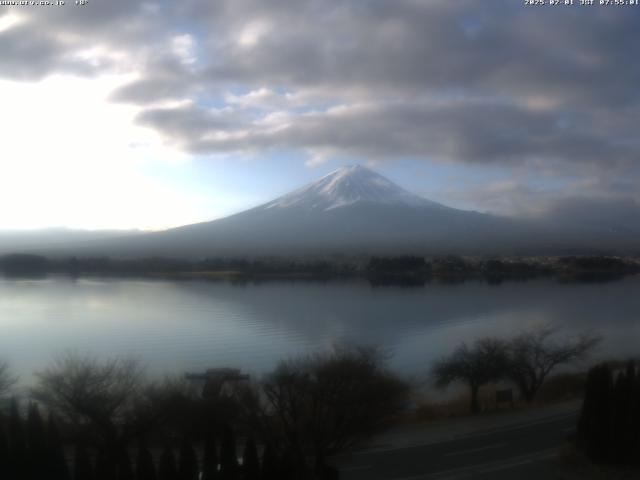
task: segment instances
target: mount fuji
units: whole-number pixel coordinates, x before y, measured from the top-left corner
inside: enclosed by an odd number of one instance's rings
[[[62,251],[48,253],[65,254],[72,250],[74,255],[107,255],[117,257],[143,257],[158,256],[180,258],[194,258],[236,256],[358,254],[491,254],[508,255],[574,252],[602,246],[602,238],[591,230],[569,231],[562,226],[497,216],[456,209],[422,198],[403,189],[386,178],[363,166],[347,166],[339,169],[310,184],[260,206],[220,219],[156,232],[76,244]]]
[[[347,166],[334,171],[312,183],[260,206],[220,219],[152,233],[75,245],[78,254],[100,254],[126,257],[157,256],[191,258],[239,255],[249,256],[326,254],[339,253],[364,253],[473,252],[495,247],[500,232],[501,241],[511,236],[516,226],[508,219],[448,207],[408,192],[384,177],[364,166]]]
[[[279,198],[262,206],[263,209],[294,208],[319,211],[327,211],[338,208],[342,208],[359,204],[368,204],[391,205],[411,207],[428,207],[447,208],[441,205],[422,198],[408,192],[382,176],[363,166],[357,165],[341,168],[323,177],[317,181]]]

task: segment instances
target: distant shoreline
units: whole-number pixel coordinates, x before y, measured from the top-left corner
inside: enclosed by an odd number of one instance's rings
[[[215,258],[196,261],[162,258],[117,259],[107,258],[81,258],[51,259],[40,256],[24,254],[0,256],[0,271],[7,277],[35,277],[50,274],[63,274],[71,276],[93,276],[159,278],[177,280],[218,280],[237,281],[312,280],[323,281],[353,279],[365,279],[375,286],[393,285],[418,286],[431,282],[453,283],[476,279],[494,283],[511,280],[517,281],[538,278],[553,278],[561,282],[607,281],[619,279],[629,275],[640,273],[640,261],[636,258],[596,256],[572,257],[485,258],[465,257],[451,255],[431,258],[407,255],[379,257],[355,257],[324,260],[296,260],[281,258],[270,258],[259,260],[251,260],[239,258]]]

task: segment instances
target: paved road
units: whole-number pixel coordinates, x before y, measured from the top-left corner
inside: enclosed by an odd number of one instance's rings
[[[389,448],[379,447],[335,459],[345,480],[436,480],[469,478],[478,479],[514,479],[518,480],[552,478],[554,467],[553,458],[576,424],[576,412],[570,412],[477,433],[452,440]]]

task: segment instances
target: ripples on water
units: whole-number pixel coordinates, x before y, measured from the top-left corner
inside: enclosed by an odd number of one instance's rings
[[[454,285],[430,284],[421,288],[371,287],[367,282],[273,282],[239,285],[223,282],[114,279],[70,279],[62,276],[38,280],[0,280],[0,357],[10,361],[14,369],[25,378],[34,370],[44,368],[55,355],[68,350],[90,353],[101,356],[131,354],[140,357],[152,372],[180,372],[219,366],[237,366],[256,374],[269,370],[282,358],[304,352],[323,350],[337,343],[354,343],[381,346],[392,354],[391,366],[402,372],[416,374],[426,371],[433,360],[447,353],[460,342],[484,335],[511,335],[528,326],[551,322],[561,327],[568,335],[588,330],[605,336],[599,355],[638,355],[640,348],[640,277],[631,277],[617,282],[560,284],[549,279],[491,285],[475,281]]]

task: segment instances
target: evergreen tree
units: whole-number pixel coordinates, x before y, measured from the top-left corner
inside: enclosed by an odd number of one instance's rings
[[[117,471],[116,466],[111,455],[107,452],[106,448],[102,447],[98,452],[96,464],[96,468],[95,475],[96,480],[115,480]]]
[[[227,424],[223,430],[222,440],[220,454],[220,478],[224,480],[236,480],[238,477],[238,468],[235,438],[232,430]]]
[[[118,456],[117,469],[117,480],[134,480],[133,470],[127,448],[122,448]]]
[[[137,480],[156,480],[156,470],[152,455],[149,450],[145,438],[141,439],[139,444],[136,468]]]
[[[276,454],[270,444],[267,444],[263,452],[262,461],[262,480],[278,480],[279,476],[278,467],[278,459]]]
[[[244,480],[260,480],[260,466],[255,442],[252,437],[249,437],[246,443],[243,456],[243,463],[242,467]]]
[[[172,449],[167,445],[164,449],[160,457],[160,460],[158,472],[158,476],[159,480],[178,480],[178,473],[175,458]]]
[[[73,476],[74,480],[93,480],[93,468],[90,456],[87,449],[80,443],[75,446],[75,451],[73,469],[74,474]]]
[[[280,458],[278,469],[279,476],[277,477],[281,480],[297,480],[297,475],[295,459],[292,452],[288,447]]]
[[[612,374],[610,369],[607,365],[603,365],[597,371],[595,378],[596,387],[594,388],[595,394],[595,407],[593,413],[590,440],[587,450],[588,456],[594,460],[604,462],[608,461],[608,453],[610,442],[611,406]]]
[[[637,378],[636,364],[634,360],[630,360],[627,364],[626,369],[626,373],[631,384],[635,385]]]
[[[199,474],[199,469],[197,455],[190,441],[185,437],[181,444],[179,460],[179,466],[178,471],[180,480],[198,480]]]
[[[594,367],[588,373],[585,396],[578,426],[579,437],[589,459],[597,463],[627,464],[637,462],[640,446],[638,430],[640,426],[640,386],[635,366],[629,363],[624,371],[618,374],[614,384],[610,367],[605,364]]]
[[[630,428],[633,433],[633,447],[631,448],[632,464],[640,465],[640,367],[635,371],[634,391],[631,409],[631,413]]]
[[[637,435],[637,422],[636,418],[637,414],[637,405],[638,401],[636,385],[637,383],[635,361],[629,361],[626,368],[625,376],[624,393],[627,399],[625,403],[625,415],[623,439],[624,444],[623,451],[624,463],[631,464],[635,461],[636,449],[640,446],[638,443],[639,437]]]
[[[4,424],[4,420],[0,412],[0,478],[12,480],[11,475],[9,461],[10,457],[10,453],[9,446],[5,432]]]
[[[57,426],[52,414],[50,414],[48,419],[47,430],[47,449],[48,453],[47,470],[47,480],[69,480],[69,472],[64,453],[64,449]]]
[[[39,480],[46,477],[47,472],[46,468],[47,454],[47,444],[45,426],[36,403],[30,403],[28,410],[27,423],[27,452],[29,460],[29,476],[34,480]]]
[[[626,372],[620,372],[617,377],[613,391],[612,406],[612,420],[610,438],[610,450],[609,459],[614,463],[620,464],[629,462],[631,458],[633,435],[630,429],[631,412],[634,376],[627,367]]]
[[[218,463],[218,458],[216,446],[213,434],[208,434],[205,440],[203,460],[203,473],[202,480],[215,480],[219,478]]]
[[[9,421],[9,433],[10,455],[9,463],[10,475],[17,480],[24,480],[29,478],[28,471],[26,441],[24,431],[23,422],[19,412],[19,405],[17,399],[13,398],[11,402]]]

